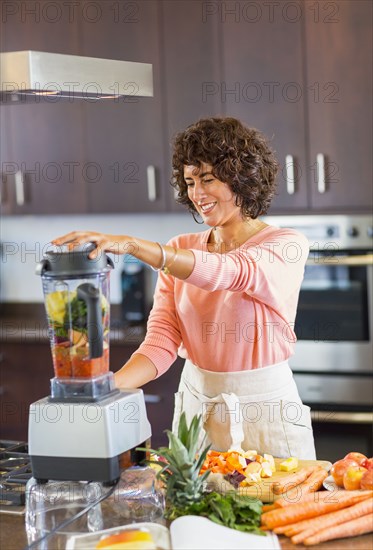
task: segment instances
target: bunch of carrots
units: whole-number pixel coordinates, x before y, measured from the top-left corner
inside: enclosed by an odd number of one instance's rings
[[[328,540],[361,535],[373,531],[373,491],[319,491],[323,481],[328,474],[324,469],[311,467],[302,469],[295,473],[290,475],[273,485],[273,493],[280,496],[273,504],[263,506],[262,523],[262,530],[269,530],[290,537],[293,544],[302,544],[306,546],[316,545]]]

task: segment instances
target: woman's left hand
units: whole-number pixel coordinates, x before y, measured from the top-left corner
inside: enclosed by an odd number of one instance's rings
[[[91,242],[95,244],[96,248],[88,255],[92,259],[98,257],[103,252],[108,252],[119,255],[124,254],[133,254],[137,246],[129,236],[121,235],[113,235],[88,231],[74,231],[57,238],[52,241],[52,244],[58,246],[67,245],[68,249],[70,250],[80,245]]]

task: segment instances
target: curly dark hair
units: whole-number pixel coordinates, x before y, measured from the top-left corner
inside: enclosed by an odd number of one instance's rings
[[[278,168],[278,163],[264,136],[254,128],[245,127],[239,120],[229,117],[214,117],[200,120],[176,135],[173,143],[172,174],[171,184],[177,191],[177,202],[186,205],[192,214],[196,213],[194,206],[188,197],[187,188],[184,178],[184,165],[192,165],[198,167],[203,163],[212,165],[212,174],[221,181],[228,184],[236,198],[236,204],[240,207],[242,216],[254,219],[267,212],[276,190],[276,185],[275,181]]]

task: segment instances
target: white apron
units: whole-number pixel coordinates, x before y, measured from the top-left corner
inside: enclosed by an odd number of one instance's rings
[[[178,391],[175,395],[175,406],[172,430],[177,433],[181,412],[185,411],[188,424],[196,413],[202,415],[202,426],[199,443],[204,446],[210,444],[212,449],[223,451],[233,448],[254,449],[260,454],[269,453],[277,457],[286,457],[293,456],[303,459],[316,459],[310,413],[310,408],[302,404],[290,367],[287,361],[259,369],[245,371],[217,373],[203,370],[186,360],[182,373]]]

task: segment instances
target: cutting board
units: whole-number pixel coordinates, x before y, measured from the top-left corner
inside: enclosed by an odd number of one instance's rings
[[[262,480],[254,485],[243,487],[236,489],[236,493],[259,499],[266,503],[271,503],[279,497],[272,492],[272,484],[279,481],[292,473],[299,471],[301,468],[315,466],[320,466],[329,472],[332,465],[330,461],[316,460],[299,460],[297,468],[288,472],[280,471],[279,468],[280,463],[286,459],[282,458],[275,458],[276,470],[270,478],[262,478]],[[212,473],[208,478],[208,486],[219,492],[226,492],[234,490],[232,486],[224,479],[224,475]]]

